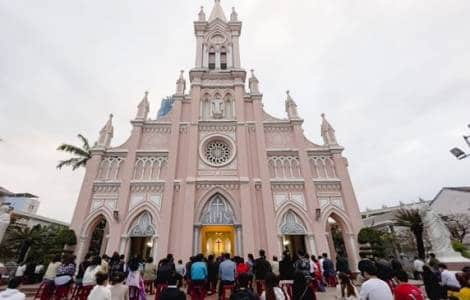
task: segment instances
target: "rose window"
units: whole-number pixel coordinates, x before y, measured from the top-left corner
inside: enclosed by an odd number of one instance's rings
[[[207,143],[205,151],[205,157],[207,161],[214,165],[218,165],[216,166],[222,165],[228,162],[231,158],[232,154],[232,150],[230,146],[231,145],[229,145],[223,141],[217,140],[215,140],[208,143]]]

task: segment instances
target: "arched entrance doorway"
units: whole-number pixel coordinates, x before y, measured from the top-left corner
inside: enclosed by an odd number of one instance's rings
[[[155,228],[153,224],[151,215],[147,210],[141,214],[136,219],[130,228],[129,233],[130,240],[129,253],[129,258],[136,257],[145,259],[149,257],[153,257],[153,250],[156,246],[154,242],[155,238]]]
[[[87,253],[94,255],[100,255],[104,254],[106,250],[109,232],[109,227],[108,223],[104,217],[100,215],[95,223],[90,239]]]
[[[235,218],[233,210],[226,198],[219,193],[217,193],[209,199],[203,208],[199,221],[199,225],[195,226],[195,253],[200,252],[207,256],[212,254],[218,256],[224,253],[236,254],[241,255],[240,250],[240,226],[235,224]]]
[[[326,225],[327,239],[330,255],[332,260],[336,261],[339,255],[340,256],[345,259],[349,262],[349,266],[354,269],[356,263],[354,239],[354,235],[350,232],[349,233],[348,227],[344,220],[341,216],[334,212],[332,212],[326,220]]]
[[[288,210],[283,216],[280,226],[281,242],[281,246],[283,251],[287,251],[291,256],[296,254],[300,251],[304,253],[308,252],[307,251],[306,244],[306,230],[305,226],[301,220],[292,210]]]

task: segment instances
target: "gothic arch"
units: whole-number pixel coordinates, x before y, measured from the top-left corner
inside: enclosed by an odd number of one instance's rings
[[[311,231],[312,225],[309,221],[309,219],[307,215],[300,209],[295,205],[291,203],[286,203],[288,204],[283,205],[278,211],[276,218],[277,220],[276,224],[278,232],[278,233],[282,234],[281,229],[282,226],[285,220],[284,219],[287,213],[291,212],[292,213],[297,217],[301,224],[305,229],[305,233],[303,234],[307,234]]]
[[[297,214],[291,209],[288,209],[282,216],[280,219],[279,226],[278,224],[279,233],[283,235],[306,235],[308,232],[307,228],[301,217]]]
[[[131,228],[141,215],[145,213],[148,213],[151,217],[152,224],[154,228],[155,234],[157,233],[157,228],[156,224],[157,224],[159,220],[158,216],[155,212],[156,208],[152,206],[151,206],[147,203],[142,203],[134,208],[126,218],[125,222],[124,223],[124,229],[123,233],[126,234],[130,232]]]
[[[233,214],[233,224],[238,224],[240,221],[240,213],[238,205],[234,201],[232,196],[225,190],[219,187],[215,187],[203,195],[197,205],[195,211],[194,219],[196,223],[199,223],[203,213],[206,206],[215,196],[220,195],[225,200],[227,204],[230,208]]]
[[[346,233],[353,233],[352,227],[349,218],[346,214],[335,207],[328,207],[324,213],[322,213],[321,225],[322,223],[325,229],[328,225],[328,220],[330,217],[332,218],[346,230]]]
[[[103,209],[100,209],[94,212],[86,218],[83,226],[82,227],[82,231],[80,232],[80,236],[83,237],[87,237],[92,233],[94,229],[101,219],[103,219],[108,223],[106,224],[111,224],[112,217],[110,215],[107,211]],[[109,226],[110,230],[111,226]]]
[[[148,210],[144,210],[131,222],[127,232],[130,237],[139,237],[154,236],[156,233],[156,228],[152,214]]]

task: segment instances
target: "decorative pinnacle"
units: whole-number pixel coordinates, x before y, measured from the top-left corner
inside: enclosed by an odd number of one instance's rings
[[[113,117],[113,114],[111,113],[109,116],[110,121]]]
[[[147,98],[147,97],[149,93],[146,89],[146,91],[144,93],[145,98]]]
[[[326,119],[326,117],[325,113],[322,113],[321,116],[323,119]]]
[[[288,90],[286,90],[286,93],[289,97],[290,95],[290,91]]]
[[[254,73],[254,69],[252,69],[250,70],[252,77],[255,77]]]

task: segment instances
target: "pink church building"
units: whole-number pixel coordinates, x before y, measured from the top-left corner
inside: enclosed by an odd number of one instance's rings
[[[361,217],[348,170],[348,162],[342,155],[343,147],[338,144],[333,128],[323,114],[321,128],[322,144],[315,144],[305,137],[302,127],[303,121],[294,100],[287,91],[285,102],[286,118],[277,118],[269,115],[264,109],[258,80],[252,71],[250,75],[241,67],[239,40],[242,26],[234,9],[226,19],[220,0],[216,0],[208,19],[202,8],[194,25],[196,53],[195,66],[189,72],[189,85],[182,72],[176,83],[176,90],[168,104],[172,109],[155,119],[149,118],[149,102],[147,92],[138,105],[130,137],[121,146],[110,146],[113,135],[112,114],[101,131],[86,167],[86,171],[71,225],[78,238],[76,253],[80,261],[88,252],[113,254],[114,250],[124,255],[160,258],[168,253],[185,260],[196,253],[217,254],[225,252],[242,256],[265,249],[269,256],[279,255],[286,250],[294,253],[300,250],[317,255],[325,252],[334,258],[339,247],[347,255],[353,270],[358,262],[357,234],[361,227]]]

